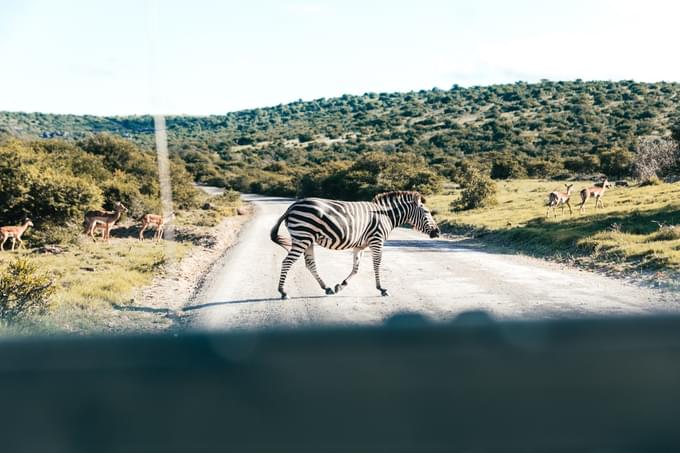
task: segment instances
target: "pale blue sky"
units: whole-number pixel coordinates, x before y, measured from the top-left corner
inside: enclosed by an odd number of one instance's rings
[[[518,1],[484,0],[463,2],[427,0],[395,1],[245,1],[241,2],[194,0],[180,1],[142,0],[91,1],[0,0],[0,110],[88,114],[126,114],[165,113],[212,114],[291,101],[369,92],[401,91],[510,82],[519,80],[620,79],[680,81],[677,28],[680,2],[647,0],[643,2],[608,1]]]

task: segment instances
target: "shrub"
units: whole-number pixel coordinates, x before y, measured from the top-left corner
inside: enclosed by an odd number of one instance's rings
[[[634,171],[634,176],[643,183],[657,177],[665,176],[668,171],[679,165],[680,159],[680,150],[678,145],[675,141],[658,137],[642,137],[638,140],[637,151],[633,161]]]
[[[104,197],[104,209],[113,210],[115,202],[121,202],[128,209],[127,216],[135,218],[143,215],[149,211],[156,211],[159,206],[157,202],[153,204],[141,194],[137,182],[130,178],[126,178],[124,173],[117,171],[112,179],[108,180],[103,187]]]
[[[533,159],[527,162],[527,172],[530,177],[535,177],[544,178],[556,176],[563,172],[563,165],[561,160],[557,159],[551,160]]]
[[[186,169],[183,164],[176,162],[171,162],[171,168],[170,166],[171,176],[173,202],[179,209],[189,209],[197,206],[199,201],[199,194],[198,190],[194,185],[193,179],[191,175]]]
[[[321,196],[349,200],[363,200],[370,199],[377,194],[384,192],[396,190],[415,190],[427,195],[442,190],[442,178],[429,168],[423,158],[411,153],[404,153],[389,155],[382,152],[370,152],[362,156],[350,166],[343,163],[336,163],[330,166],[330,170],[314,171],[302,176],[298,183],[298,196]]]
[[[517,157],[510,155],[503,155],[505,156],[498,157],[493,160],[491,170],[491,178],[496,179],[508,179],[512,178],[515,179],[525,177],[527,174],[524,167]]]
[[[239,201],[240,199],[240,194],[238,191],[230,190],[226,190],[218,197],[222,200],[228,203],[234,203]]]
[[[298,139],[300,143],[304,143],[312,141],[314,138],[313,134],[306,132],[305,132],[298,135]]]
[[[43,314],[49,306],[49,298],[55,290],[53,283],[46,275],[38,272],[35,264],[26,259],[18,258],[10,263],[0,275],[0,318],[4,321],[11,321],[36,315]]]
[[[28,216],[35,220],[37,228],[46,224],[63,225],[71,221],[82,219],[83,214],[87,209],[99,206],[102,201],[101,191],[95,184],[84,178],[50,172],[40,175],[34,175],[31,182],[31,197],[25,201],[24,208]]]
[[[472,166],[467,169],[462,179],[461,184],[463,188],[460,199],[453,202],[451,208],[454,210],[466,210],[473,209],[495,205],[497,202],[496,198],[497,190],[496,184],[491,178]]]
[[[634,157],[633,153],[625,149],[617,147],[609,151],[604,152],[600,154],[600,159],[601,163],[600,167],[602,172],[610,177],[618,178],[630,176],[631,172],[631,167],[633,163]]]
[[[28,172],[24,165],[22,165],[21,158],[12,152],[0,148],[0,222],[5,224],[13,222],[26,215],[27,211],[25,203],[29,198],[29,194],[31,190],[31,185]]]
[[[131,142],[122,138],[106,133],[94,135],[80,142],[79,146],[86,151],[95,155],[102,157],[104,165],[111,171],[121,170],[125,172],[147,180],[149,175],[157,175],[157,171],[154,157],[152,154],[144,152]]]
[[[594,173],[599,171],[601,167],[601,162],[599,156],[591,154],[584,154],[580,156],[568,158],[564,160],[564,168],[574,173],[589,174]]]
[[[640,187],[660,185],[662,182],[655,174],[647,179],[642,180],[639,185]]]

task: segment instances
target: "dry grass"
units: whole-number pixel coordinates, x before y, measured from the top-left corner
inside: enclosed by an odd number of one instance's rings
[[[191,244],[170,242],[139,241],[132,238],[127,239],[112,239],[109,244],[101,243],[93,243],[85,239],[76,245],[65,246],[65,252],[58,254],[38,254],[26,251],[0,253],[0,267],[4,267],[8,262],[18,256],[27,257],[54,279],[57,290],[51,299],[50,313],[40,323],[49,330],[83,331],[88,330],[99,330],[105,327],[114,306],[128,304],[132,299],[136,288],[149,284],[156,274],[163,271],[164,264],[175,259],[180,259],[191,248]]]
[[[449,211],[449,205],[458,195],[457,190],[451,190],[449,194],[429,197],[428,204],[438,212],[438,219],[446,230],[458,233],[471,232],[484,233],[489,240],[537,255],[561,258],[567,257],[588,258],[593,265],[620,270],[680,270],[680,183],[664,184],[642,187],[613,187],[604,196],[605,208],[595,210],[593,198],[587,202],[585,214],[579,214],[577,205],[580,201],[579,190],[593,183],[577,181],[572,199],[574,214],[570,216],[567,207],[563,218],[559,209],[557,218],[545,217],[547,194],[556,189],[565,190],[562,182],[530,180],[515,180],[499,182],[498,205],[494,207],[454,213]],[[679,225],[674,228],[660,228],[654,221],[669,225]]]

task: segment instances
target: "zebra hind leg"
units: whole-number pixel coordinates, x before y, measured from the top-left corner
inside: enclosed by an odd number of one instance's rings
[[[293,241],[291,248],[287,255],[283,260],[279,282],[278,289],[281,295],[281,299],[288,299],[288,296],[284,289],[287,274],[292,266],[309,246],[312,242],[305,242]]]
[[[325,292],[328,295],[334,294],[333,289],[327,286],[318,273],[316,266],[314,255],[314,244],[311,244],[304,252],[306,266],[312,274],[321,287]]]

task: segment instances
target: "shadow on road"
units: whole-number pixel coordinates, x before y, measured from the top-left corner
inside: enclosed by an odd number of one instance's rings
[[[246,299],[239,300],[223,301],[212,302],[203,304],[190,306],[183,308],[183,311],[191,311],[216,306],[238,304],[246,303],[263,302],[280,302],[281,300],[279,296],[274,298]],[[334,296],[322,295],[317,296],[305,296],[291,297],[287,300],[314,299],[319,299],[326,298]],[[342,296],[335,296],[338,297],[344,297]]]
[[[116,310],[123,311],[137,312],[158,313],[171,313],[174,311],[167,308],[161,308],[141,306],[129,306],[113,304],[113,308]]]
[[[483,244],[477,241],[469,240],[436,240],[424,239],[420,240],[417,239],[413,240],[386,240],[383,246],[387,249],[397,248],[402,249],[430,251],[455,252],[488,252]]]

